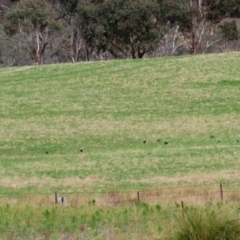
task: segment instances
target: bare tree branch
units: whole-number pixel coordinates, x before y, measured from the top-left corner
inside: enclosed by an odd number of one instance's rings
[[[6,10],[11,11],[11,8],[10,8],[3,4],[0,4],[0,9],[2,9],[6,11]]]

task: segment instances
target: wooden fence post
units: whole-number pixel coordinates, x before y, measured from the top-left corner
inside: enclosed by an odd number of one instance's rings
[[[184,203],[185,202],[181,201],[181,206],[182,212],[182,216],[185,217],[184,210]]]
[[[55,204],[59,203],[58,202],[58,196],[56,191],[55,193]]]
[[[137,198],[139,202],[140,200],[140,195],[139,190],[137,193]]]
[[[220,183],[220,191],[221,201],[223,201],[223,192],[222,183]]]

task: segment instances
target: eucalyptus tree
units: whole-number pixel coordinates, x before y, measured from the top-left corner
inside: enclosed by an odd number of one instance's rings
[[[30,56],[34,60],[36,64],[44,64],[44,54],[47,46],[51,46],[51,43],[55,40],[50,38],[55,30],[59,30],[60,27],[58,23],[55,18],[55,12],[52,8],[52,5],[48,1],[44,0],[21,0],[14,5],[11,10],[6,13],[4,23],[4,30],[7,35],[11,37],[19,33],[25,40],[25,42],[28,47]]]
[[[68,59],[72,62],[78,62],[80,59],[80,55],[84,48],[85,48],[85,44],[84,40],[81,35],[81,32],[78,25],[76,21],[78,0],[58,0],[57,3],[60,3],[60,7],[58,4],[54,4],[55,8],[55,10],[58,16],[58,20],[62,20],[61,21],[64,27],[64,30],[60,36],[59,47],[64,54],[67,55]]]
[[[167,21],[173,25],[178,25],[181,32],[185,38],[192,53],[197,53],[205,51],[205,49],[209,47],[222,39],[214,39],[214,33],[218,25],[221,21],[227,17],[238,16],[240,15],[240,0],[159,0],[160,8],[162,12],[161,16],[162,16],[165,21]]]
[[[158,20],[158,16],[160,11],[159,6],[156,0],[137,0],[133,1],[123,0],[79,0],[77,11],[78,15],[78,23],[83,37],[87,45],[93,47],[95,46],[99,51],[104,51],[108,50],[116,59],[120,55],[124,57],[141,58],[147,53],[154,49],[163,35],[164,29],[165,29]]]

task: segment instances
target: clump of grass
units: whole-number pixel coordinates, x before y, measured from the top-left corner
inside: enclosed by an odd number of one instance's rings
[[[174,223],[170,226],[170,230],[167,235],[166,239],[171,240],[240,240],[240,219],[239,215],[235,209],[223,204],[218,204],[217,206],[209,205],[203,208],[198,208],[192,207],[186,210],[184,217],[182,216],[175,219]]]

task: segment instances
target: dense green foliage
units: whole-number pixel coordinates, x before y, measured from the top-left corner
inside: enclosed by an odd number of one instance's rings
[[[131,55],[132,58],[142,58],[144,54],[154,49],[156,44],[158,43],[162,36],[163,28],[157,20],[159,13],[159,6],[155,0],[151,0],[147,1],[143,0],[130,1],[126,0],[122,0],[118,1],[101,1],[97,3],[94,1],[79,1],[78,12],[78,19],[83,36],[87,44],[96,45],[99,50],[105,51],[109,50],[116,58],[119,51],[124,57]]]
[[[227,22],[225,23],[221,26],[223,34],[223,37],[228,40],[237,40],[238,38],[238,33],[236,21],[231,21],[233,22]]]
[[[5,13],[4,29],[7,35],[14,37],[14,44],[19,46],[22,57],[28,53],[37,64],[70,61],[72,62],[113,58],[139,58],[158,55],[159,48],[164,48],[168,54],[193,53],[203,53],[211,51],[221,51],[217,48],[213,50],[213,46],[217,43],[224,48],[226,41],[232,41],[238,39],[238,29],[225,25],[221,28],[224,19],[231,18],[239,18],[240,0],[223,1],[195,0],[136,0],[132,1],[126,0],[113,1],[105,0],[98,1],[92,0],[73,0],[69,1],[61,0],[56,1],[50,0],[39,1],[23,0],[14,4],[13,8]],[[163,42],[170,37],[171,41],[164,46]],[[226,38],[226,32],[230,33],[231,37]],[[16,57],[14,64],[20,64]],[[171,36],[174,28],[178,30]],[[27,45],[28,51],[23,50]],[[180,47],[179,52],[175,51]],[[181,43],[176,44],[179,40]]]

